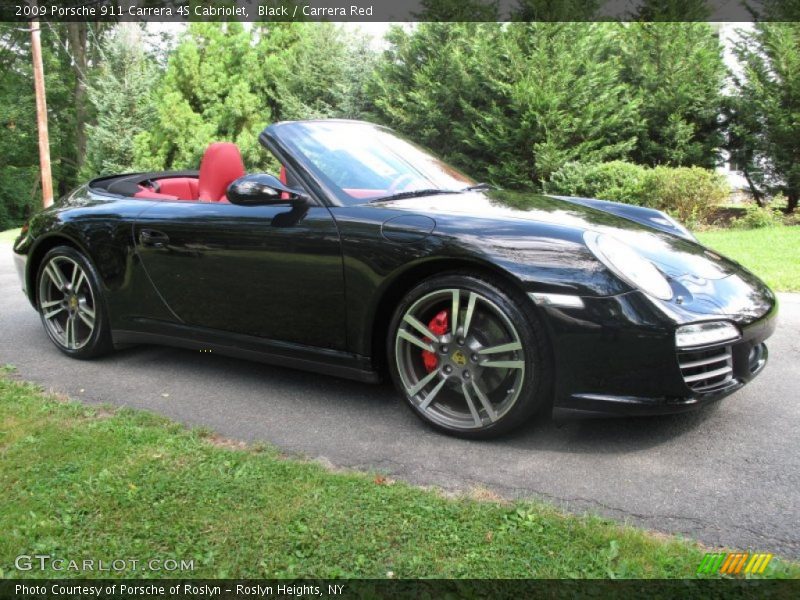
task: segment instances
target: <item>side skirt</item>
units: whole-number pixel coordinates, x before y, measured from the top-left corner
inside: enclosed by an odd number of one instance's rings
[[[131,344],[153,344],[197,350],[210,350],[217,354],[269,364],[308,371],[375,384],[381,380],[379,373],[372,369],[369,358],[339,351],[265,339],[251,336],[147,319],[134,319],[141,329],[133,330],[112,330],[112,337],[115,347]]]

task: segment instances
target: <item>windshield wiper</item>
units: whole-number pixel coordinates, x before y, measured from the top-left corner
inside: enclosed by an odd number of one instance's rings
[[[419,197],[424,196],[442,194],[456,194],[461,193],[462,190],[452,190],[446,189],[432,188],[430,189],[424,189],[400,192],[386,196],[373,199],[368,201],[372,203]]]
[[[462,189],[461,191],[487,191],[493,189],[493,186],[487,183],[482,182]]]

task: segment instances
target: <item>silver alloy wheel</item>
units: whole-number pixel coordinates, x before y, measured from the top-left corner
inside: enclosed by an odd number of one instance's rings
[[[493,302],[479,293],[463,289],[443,289],[427,294],[415,302],[405,313],[399,324],[395,341],[396,364],[404,388],[413,405],[431,421],[451,428],[474,429],[488,426],[502,418],[516,403],[526,376],[525,357],[519,334],[506,314]],[[448,312],[448,332],[437,336],[428,325],[431,319],[443,309]],[[436,367],[428,371],[423,360],[423,352],[431,352],[436,358]]]
[[[74,260],[65,256],[53,256],[42,269],[38,289],[39,305],[45,325],[52,339],[67,350],[78,350],[87,344],[94,332],[96,320],[96,306],[90,283],[84,269]]]

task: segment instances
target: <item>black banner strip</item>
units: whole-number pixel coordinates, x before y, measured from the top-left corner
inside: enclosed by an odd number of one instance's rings
[[[409,22],[432,21],[444,22],[539,21],[706,21],[713,22],[800,21],[800,2],[775,0],[665,0],[661,2],[644,0],[411,0],[210,0],[1,0],[0,5],[0,21],[28,21],[34,18],[51,22],[70,21],[74,22],[123,21],[154,22],[223,21],[272,22],[328,21],[337,22]]]
[[[728,599],[751,598],[792,599],[800,597],[800,580],[745,580],[733,579],[659,580],[171,580],[109,580],[75,579],[53,580],[10,580],[0,581],[0,598],[14,600],[59,599],[87,600],[91,599],[128,600],[133,598],[164,599],[227,599],[248,600],[282,598],[309,598],[345,600],[371,598],[426,599],[449,598],[534,599],[538,598],[557,599],[637,598],[644,597],[654,600],[665,598],[698,599],[724,598]]]

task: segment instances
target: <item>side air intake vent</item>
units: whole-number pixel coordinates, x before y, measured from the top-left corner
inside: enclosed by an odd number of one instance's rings
[[[682,352],[678,354],[679,364],[684,381],[693,391],[700,393],[708,393],[722,390],[733,383],[733,368],[731,346],[725,346],[712,349],[689,352]]]

